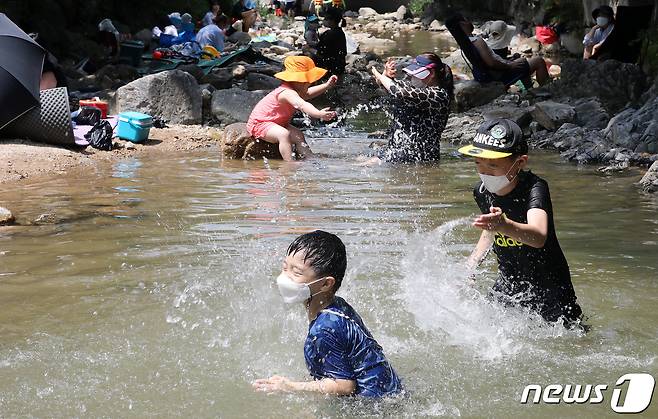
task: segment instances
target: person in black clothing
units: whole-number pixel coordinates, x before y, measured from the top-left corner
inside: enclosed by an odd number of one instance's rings
[[[582,312],[577,302],[567,261],[560,247],[555,231],[551,199],[547,182],[529,171],[524,171],[528,161],[528,146],[518,125],[511,120],[497,119],[484,123],[478,130],[472,144],[459,149],[460,153],[474,157],[478,173],[481,179],[474,189],[474,197],[482,213],[474,222],[474,226],[483,230],[479,241],[467,263],[470,268],[475,268],[486,255],[492,244],[499,263],[499,277],[492,289],[492,294],[505,304],[528,307],[537,312],[548,322],[555,322],[562,318],[565,325],[570,326],[580,319]]]
[[[325,16],[323,24],[330,29],[320,35],[317,50],[317,55],[314,60],[319,67],[327,69],[331,74],[338,75],[344,74],[346,65],[345,58],[347,54],[346,40],[345,35],[341,27],[344,23],[341,10],[334,8],[329,8]]]
[[[363,163],[367,165],[381,161],[392,162],[418,162],[437,161],[440,157],[440,139],[447,122],[454,90],[452,73],[449,66],[445,65],[436,54],[428,52],[417,56],[412,64],[404,68],[404,72],[410,77],[406,80],[396,80],[396,63],[391,60],[387,61],[383,75],[373,66],[372,73],[376,81],[382,85],[390,94],[391,106],[391,122],[389,143],[377,151],[377,157]]]

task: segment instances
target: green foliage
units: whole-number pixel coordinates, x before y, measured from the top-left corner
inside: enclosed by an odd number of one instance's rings
[[[409,4],[409,8],[413,15],[416,16],[420,16],[423,12],[426,6],[427,5],[433,2],[433,0],[411,0]]]

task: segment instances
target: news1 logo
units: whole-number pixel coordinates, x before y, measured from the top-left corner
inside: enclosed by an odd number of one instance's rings
[[[527,404],[530,400],[534,405],[542,402],[548,404],[557,404],[561,403],[570,404],[599,404],[605,401],[608,385],[604,384],[590,385],[553,384],[543,387],[536,384],[532,384],[525,387],[521,396],[520,404]],[[644,373],[629,373],[621,376],[615,383],[610,400],[610,408],[617,413],[640,413],[647,409],[651,402],[655,386],[655,380],[652,375]],[[622,387],[626,382],[628,385],[624,394]],[[532,399],[529,397],[533,393]]]

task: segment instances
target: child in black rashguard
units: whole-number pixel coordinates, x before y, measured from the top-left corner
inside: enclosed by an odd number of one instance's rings
[[[474,226],[483,230],[481,237],[469,260],[471,268],[478,264],[492,245],[499,263],[499,277],[493,287],[493,294],[506,304],[526,306],[539,313],[546,321],[554,322],[561,318],[568,324],[578,320],[582,313],[576,299],[567,262],[558,242],[555,230],[552,205],[547,182],[529,171],[522,170],[528,162],[528,146],[518,125],[504,118],[485,122],[478,130],[472,144],[459,149],[460,153],[474,157],[480,179],[474,190],[474,198],[482,213],[474,222]]]

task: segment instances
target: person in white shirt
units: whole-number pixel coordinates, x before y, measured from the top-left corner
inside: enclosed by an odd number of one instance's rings
[[[603,5],[593,10],[592,15],[596,22],[596,23],[584,37],[583,44],[585,47],[583,54],[583,59],[589,59],[596,54],[597,51],[612,32],[614,29],[614,13],[611,7],[606,5]]]

